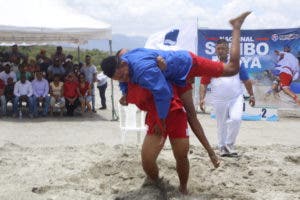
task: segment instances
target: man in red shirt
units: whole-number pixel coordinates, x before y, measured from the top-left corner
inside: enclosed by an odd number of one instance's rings
[[[75,75],[72,73],[70,73],[66,78],[66,80],[64,84],[64,92],[65,102],[65,106],[67,110],[67,116],[72,116],[74,115],[74,111],[77,107],[79,104],[77,89],[78,87],[78,83],[75,79]]]

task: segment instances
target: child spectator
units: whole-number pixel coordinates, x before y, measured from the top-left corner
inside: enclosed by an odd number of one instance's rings
[[[67,111],[67,116],[74,116],[74,111],[77,107],[79,104],[77,88],[78,88],[78,83],[79,82],[75,81],[75,75],[72,73],[70,73],[66,78],[66,80],[64,84],[64,90],[65,104]]]
[[[81,109],[82,115],[84,112],[86,107],[88,108],[88,112],[91,113],[91,106],[90,102],[92,101],[91,92],[91,88],[89,82],[85,80],[85,76],[82,72],[79,77],[79,85],[77,89],[78,94],[79,96],[79,100],[81,104]]]
[[[64,90],[64,83],[60,81],[60,77],[57,73],[56,75],[55,73],[53,82],[50,83],[50,98],[51,96],[50,103],[50,115],[53,116],[53,112],[55,105],[55,104],[59,104],[58,105],[60,109],[60,114],[62,117],[65,105]]]

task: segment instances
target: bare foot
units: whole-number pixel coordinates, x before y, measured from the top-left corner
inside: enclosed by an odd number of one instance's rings
[[[243,13],[242,14],[235,18],[230,20],[229,22],[232,26],[234,29],[240,29],[245,19],[245,18],[252,12],[248,11]]]
[[[209,154],[209,156],[211,160],[211,161],[216,169],[217,168],[220,166],[220,161],[214,152],[213,154]]]

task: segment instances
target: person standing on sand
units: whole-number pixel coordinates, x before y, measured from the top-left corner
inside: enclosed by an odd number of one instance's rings
[[[200,107],[203,112],[204,110],[205,98],[207,86],[210,82],[211,86],[212,95],[212,102],[216,116],[218,131],[218,143],[221,156],[237,156],[238,154],[234,147],[235,142],[237,136],[239,132],[242,116],[243,98],[243,94],[242,81],[250,96],[249,101],[251,106],[255,106],[255,100],[252,85],[252,83],[244,66],[241,66],[239,73],[233,76],[229,77],[222,77],[218,78],[204,77],[204,75],[201,79],[200,92]],[[221,39],[216,42],[216,54],[221,62],[226,63],[228,60],[228,56],[229,48],[228,43],[225,39]]]

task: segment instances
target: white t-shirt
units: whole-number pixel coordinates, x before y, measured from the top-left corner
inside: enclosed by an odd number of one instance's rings
[[[97,69],[96,66],[92,65],[88,65],[90,66],[84,66],[81,68],[81,72],[85,74],[85,77],[86,79],[90,84],[94,82],[93,79],[95,73],[97,73]]]
[[[212,102],[222,102],[236,98],[240,95],[243,94],[243,90],[242,83],[240,79],[239,74],[236,74],[236,75],[229,77],[212,78],[211,81],[210,85],[211,89],[211,98]]]
[[[243,90],[242,83],[239,76],[239,73],[233,76],[227,77],[211,78],[211,84],[210,82],[211,92],[211,101],[214,102],[222,102],[230,100],[234,98],[236,98],[240,95],[243,94]]]
[[[29,97],[33,95],[33,91],[31,82],[30,82],[27,80],[26,79],[25,83],[21,83],[21,81],[16,82],[15,86],[14,87],[14,95],[20,97],[18,96],[27,95]]]
[[[97,77],[97,86],[101,86],[107,83],[107,76],[102,72],[98,74]]]

